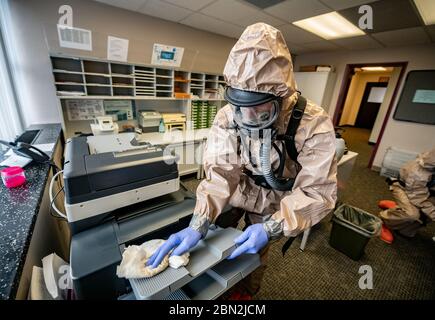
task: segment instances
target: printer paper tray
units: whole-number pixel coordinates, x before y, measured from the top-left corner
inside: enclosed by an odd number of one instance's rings
[[[220,263],[200,276],[196,278],[181,288],[173,292],[164,299],[169,300],[212,300],[217,298],[234,285],[260,266],[260,259],[258,254],[245,254],[231,261],[225,260]]]
[[[130,279],[130,283],[136,299],[140,300],[151,299],[213,299],[217,297],[254,270],[260,265],[260,260],[258,254],[252,255],[244,255],[234,260],[225,260],[235,247],[234,240],[237,236],[241,234],[241,231],[233,228],[219,229],[209,231],[205,239],[200,241],[198,245],[191,251],[189,264],[185,267],[177,269],[168,268],[160,274],[150,278],[134,279]]]

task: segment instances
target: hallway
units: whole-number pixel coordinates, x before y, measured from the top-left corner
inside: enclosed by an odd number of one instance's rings
[[[372,213],[378,213],[377,201],[391,198],[391,194],[385,181],[385,177],[381,177],[379,173],[367,168],[374,146],[367,143],[370,135],[370,130],[361,128],[349,127],[344,127],[343,137],[345,140],[349,150],[358,153],[356,161],[349,182],[348,180],[347,189],[340,196],[341,201],[358,207]]]

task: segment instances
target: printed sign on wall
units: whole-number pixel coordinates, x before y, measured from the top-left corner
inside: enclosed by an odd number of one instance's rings
[[[104,111],[103,102],[102,100],[67,100],[66,103],[68,118],[69,121],[89,120],[93,120],[100,116],[104,116],[105,115]]]
[[[111,36],[108,36],[107,53],[107,59],[109,60],[116,61],[127,62],[128,52],[129,41],[128,39],[124,39]]]

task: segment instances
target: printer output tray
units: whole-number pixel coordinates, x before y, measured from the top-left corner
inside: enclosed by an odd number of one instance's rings
[[[233,228],[220,229],[222,228],[217,228],[209,231],[205,239],[200,241],[190,253],[190,260],[187,266],[177,269],[173,269],[169,267],[159,274],[151,278],[131,279],[130,282],[135,298],[140,300],[157,299],[182,300],[186,299],[193,300],[202,300],[215,299],[235,284],[254,270],[260,265],[260,259],[258,254],[243,255],[234,260],[225,260],[235,248],[234,239],[243,232]]]

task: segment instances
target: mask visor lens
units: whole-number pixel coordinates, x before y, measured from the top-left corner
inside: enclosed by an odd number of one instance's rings
[[[278,111],[277,105],[276,101],[271,101],[260,105],[249,107],[235,107],[235,115],[239,123],[243,124],[245,126],[253,128],[262,128],[268,126],[272,124],[276,117],[275,116]]]

